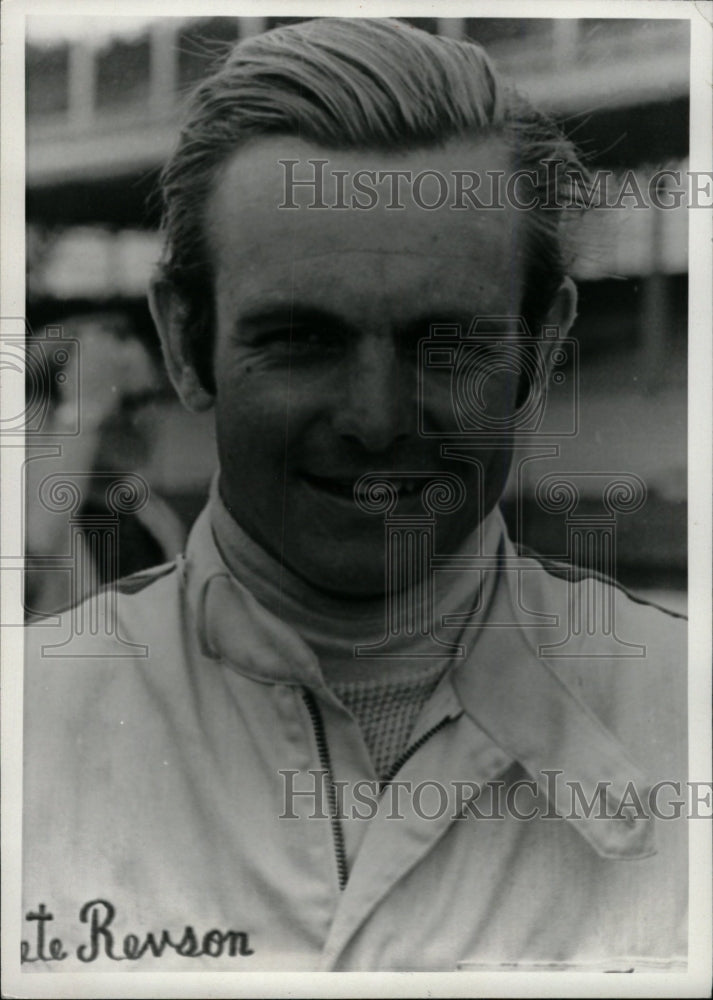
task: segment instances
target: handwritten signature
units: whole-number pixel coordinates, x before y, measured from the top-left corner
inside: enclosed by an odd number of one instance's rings
[[[204,956],[216,958],[223,957],[249,956],[255,953],[250,946],[248,933],[243,931],[210,929],[201,936],[188,924],[179,934],[164,930],[142,934],[129,933],[120,938],[110,930],[116,914],[115,906],[106,899],[94,899],[83,904],[79,912],[79,922],[88,925],[88,939],[76,948],[76,956],[81,962],[90,963],[103,956],[113,961],[138,960],[147,955],[161,958],[167,951],[188,958]],[[48,925],[55,917],[42,902],[36,911],[29,911],[24,919],[36,923],[35,942],[21,940],[21,963],[64,961],[69,957],[61,938],[50,936]]]

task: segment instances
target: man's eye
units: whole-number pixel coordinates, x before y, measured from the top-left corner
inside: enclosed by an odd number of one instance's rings
[[[318,329],[312,328],[298,328],[292,328],[290,339],[290,343],[297,349],[306,349],[317,348],[325,343],[326,339],[324,332]]]
[[[327,330],[314,327],[288,327],[277,330],[271,331],[263,338],[263,343],[274,353],[293,359],[313,359],[318,360],[323,357],[334,354],[338,346],[338,338]]]

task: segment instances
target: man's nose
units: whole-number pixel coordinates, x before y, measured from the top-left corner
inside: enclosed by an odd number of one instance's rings
[[[359,443],[366,451],[374,453],[384,452],[411,433],[413,429],[411,425],[416,418],[414,402],[415,374],[410,366],[400,359],[394,345],[375,338],[359,345],[350,359],[343,396],[336,404],[335,427],[342,437]]]

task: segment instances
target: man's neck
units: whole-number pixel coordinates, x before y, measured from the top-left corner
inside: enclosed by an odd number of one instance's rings
[[[231,572],[268,610],[296,630],[318,656],[325,676],[335,671],[341,680],[371,678],[388,669],[390,677],[400,676],[423,661],[426,645],[419,633],[403,636],[403,649],[391,648],[389,657],[362,659],[355,656],[355,647],[378,642],[385,634],[386,599],[384,595],[372,599],[350,598],[325,593],[302,579],[250,538],[232,516],[220,497],[216,480],[211,489],[211,523],[218,549]],[[492,589],[493,571],[459,570],[436,571],[434,583],[435,602],[431,612],[434,631],[439,634],[442,615],[473,612],[472,618],[477,621]],[[492,556],[497,552],[502,532],[501,514],[497,508],[489,514],[480,531],[476,529],[466,540],[458,554],[475,554],[481,534],[483,539],[481,556]],[[418,604],[427,600],[426,588],[416,584],[420,592],[411,595]],[[460,637],[456,634],[442,634],[445,641],[456,644]],[[470,638],[478,630],[466,629]]]

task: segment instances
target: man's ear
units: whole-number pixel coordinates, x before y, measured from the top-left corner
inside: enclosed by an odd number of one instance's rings
[[[557,327],[559,331],[559,339],[567,336],[577,316],[577,306],[578,296],[576,287],[570,276],[565,276],[555,295],[543,325],[551,327]],[[557,339],[548,339],[541,341],[545,354],[544,359],[547,366],[547,381],[549,381],[553,351],[557,344]]]
[[[553,353],[559,338],[566,337],[573,324],[577,314],[576,310],[578,297],[576,287],[571,278],[565,276],[556,293],[541,326],[558,327],[559,337],[539,340],[544,368],[539,370],[539,376],[534,383],[526,376],[521,379],[517,394],[516,407],[519,408],[530,402],[533,394],[540,395],[546,393],[550,381]],[[541,335],[541,329],[533,332],[537,338]]]
[[[150,283],[148,294],[149,308],[161,341],[164,359],[171,380],[184,406],[190,411],[199,412],[210,408],[215,398],[202,384],[188,348],[188,333],[186,326],[188,307],[183,297],[173,283],[160,274],[155,274]]]
[[[577,306],[578,296],[576,287],[570,276],[565,276],[555,295],[545,320],[545,325],[559,327],[560,337],[566,337],[573,324],[577,314]]]

